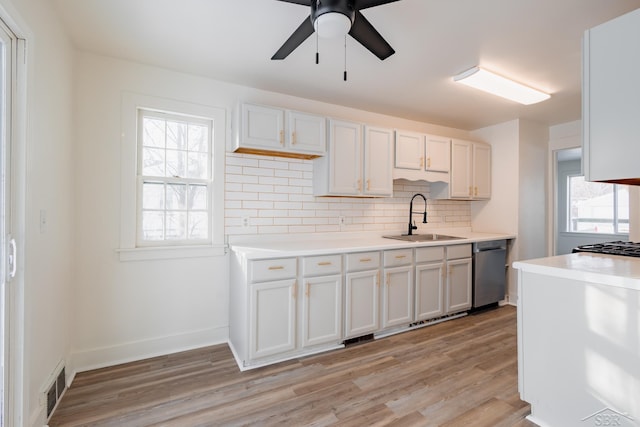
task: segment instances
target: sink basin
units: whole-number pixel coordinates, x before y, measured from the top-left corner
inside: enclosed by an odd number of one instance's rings
[[[382,237],[386,238],[407,241],[415,242],[438,241],[444,241],[451,240],[464,239],[461,237],[452,236],[440,234],[413,234],[411,235],[405,235],[385,236]]]

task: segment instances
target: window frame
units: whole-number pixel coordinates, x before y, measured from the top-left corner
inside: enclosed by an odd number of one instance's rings
[[[223,108],[215,107],[132,93],[124,92],[122,99],[121,181],[121,221],[120,246],[117,250],[121,261],[134,261],[150,259],[163,259],[220,256],[226,254],[226,246],[224,242],[224,161],[228,132],[227,111]],[[210,163],[211,168],[209,197],[210,205],[209,231],[210,237],[206,242],[185,240],[173,241],[164,240],[151,244],[141,244],[139,237],[139,229],[141,210],[141,201],[139,195],[140,177],[137,172],[140,160],[141,146],[138,141],[139,133],[139,119],[140,109],[176,117],[184,116],[210,120],[212,124],[211,138]]]

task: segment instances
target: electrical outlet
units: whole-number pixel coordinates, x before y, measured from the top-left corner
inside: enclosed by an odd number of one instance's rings
[[[242,227],[245,228],[249,227],[250,225],[250,218],[248,217],[242,217]]]

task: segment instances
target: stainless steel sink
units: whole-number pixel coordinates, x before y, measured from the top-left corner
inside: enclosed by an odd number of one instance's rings
[[[415,242],[438,241],[442,241],[464,239],[461,237],[452,236],[440,234],[413,234],[411,235],[403,235],[385,236],[382,237],[386,238],[407,241]]]

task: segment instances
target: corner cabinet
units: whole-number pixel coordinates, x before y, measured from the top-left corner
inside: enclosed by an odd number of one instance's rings
[[[637,79],[640,66],[640,8],[585,32],[583,47],[583,169],[587,181],[605,181],[640,185],[640,172],[638,168],[638,159],[640,155],[640,105],[640,84]]]
[[[242,153],[270,155],[309,159],[324,155],[326,151],[326,118],[306,113],[281,109],[273,107],[250,104],[241,104],[237,110],[235,128],[234,151]]]
[[[393,195],[392,158],[392,130],[367,126],[363,126],[357,123],[334,120],[329,120],[328,129],[328,155],[314,160],[313,188],[315,196],[389,197]]]
[[[431,197],[435,199],[452,199],[479,200],[490,199],[491,195],[491,148],[490,144],[453,139],[451,143],[451,163],[450,180],[448,184],[437,183],[432,186]]]

